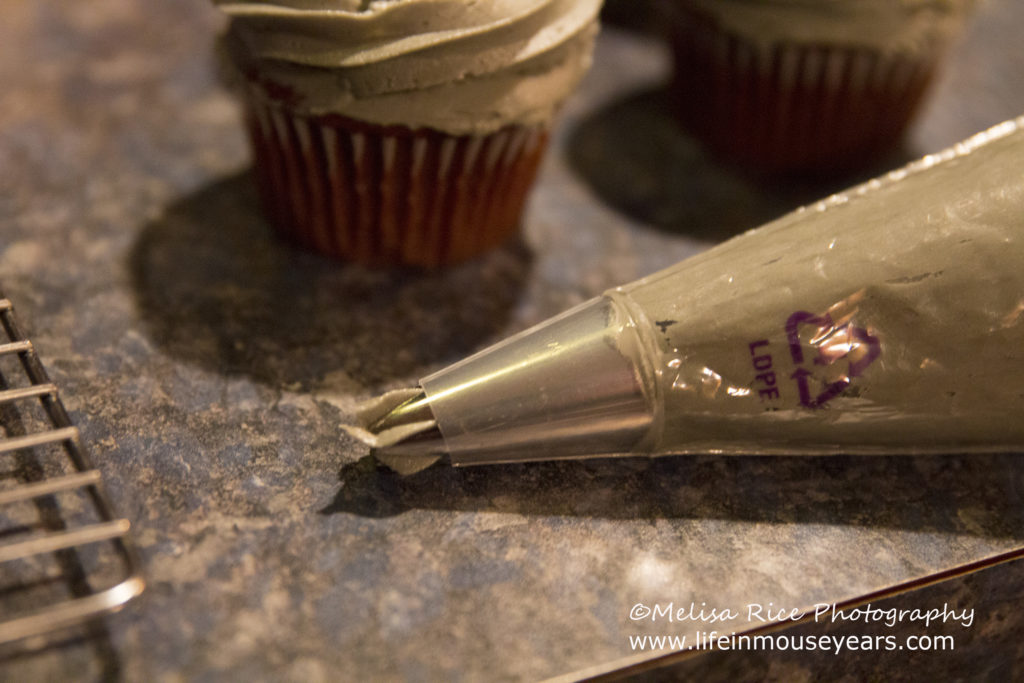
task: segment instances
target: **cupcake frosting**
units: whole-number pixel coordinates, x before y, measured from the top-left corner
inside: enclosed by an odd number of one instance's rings
[[[589,66],[600,0],[247,0],[214,0],[233,19],[223,44],[262,97],[286,101],[289,107],[308,114],[337,113],[375,124],[431,128],[454,134],[486,133],[511,124],[533,125],[547,121]]]
[[[741,36],[748,41],[768,46],[775,43],[827,44],[869,48],[885,52],[922,53],[944,44],[958,31],[976,0],[665,0],[668,5],[683,4],[696,8],[714,19],[724,30]]]

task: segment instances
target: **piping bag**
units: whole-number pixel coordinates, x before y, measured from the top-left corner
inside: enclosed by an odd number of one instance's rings
[[[615,455],[714,454],[898,454],[1024,451],[1024,120],[1021,116],[893,172],[803,208],[662,271],[619,287],[421,380],[418,387],[393,391],[361,405],[358,426],[345,429],[371,446],[376,458],[403,474],[419,471],[445,455],[455,465]]]

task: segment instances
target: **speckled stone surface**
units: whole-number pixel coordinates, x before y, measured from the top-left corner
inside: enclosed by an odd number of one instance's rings
[[[358,400],[401,385],[602,291],[673,263],[726,237],[852,183],[857,177],[769,184],[718,166],[671,124],[663,106],[666,54],[655,38],[609,26],[600,40],[594,69],[564,113],[525,220],[522,240],[470,264],[439,274],[362,270],[293,251],[275,241],[257,208],[237,105],[217,82],[210,46],[223,21],[201,0],[13,0],[4,4],[0,45],[0,279],[92,450],[118,509],[131,520],[149,584],[144,596],[96,631],[44,650],[0,650],[0,679],[251,680],[537,680],[631,657],[629,634],[659,632],[629,619],[634,603],[801,606],[848,599],[1024,545],[1024,463],[1019,455],[849,458],[695,458],[546,463],[461,470],[433,468],[405,479],[379,467],[340,429]],[[893,163],[938,149],[1024,110],[1019,39],[1024,13],[1014,0],[991,0],[983,6]],[[969,630],[979,646],[1019,667],[1020,618],[996,618],[1021,597],[1019,563],[949,585],[947,600],[987,610]],[[751,662],[775,679],[814,679],[824,661]],[[689,675],[734,670],[743,660],[714,655],[691,659]],[[718,630],[746,628],[740,617],[717,624]],[[916,607],[916,591],[901,598]]]

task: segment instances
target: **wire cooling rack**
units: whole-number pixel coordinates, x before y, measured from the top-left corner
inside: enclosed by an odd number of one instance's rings
[[[0,291],[0,644],[51,633],[118,609],[142,591],[144,586],[133,551],[128,540],[129,522],[114,513],[102,486],[100,473],[91,464],[77,428],[73,426],[54,386],[31,344],[19,328],[11,302]]]

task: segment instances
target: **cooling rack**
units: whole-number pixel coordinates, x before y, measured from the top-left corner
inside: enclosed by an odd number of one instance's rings
[[[0,644],[57,632],[119,609],[143,590],[144,584],[128,537],[129,521],[116,516],[102,485],[100,472],[92,466],[78,429],[72,424],[58,394],[58,387],[51,381],[32,344],[20,329],[11,303],[0,290]]]

